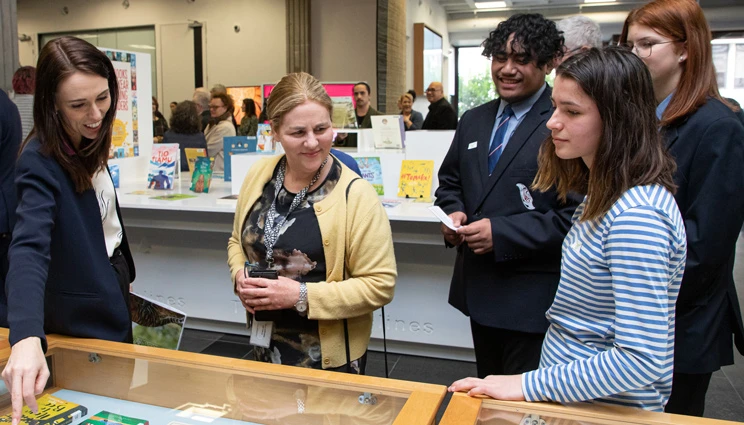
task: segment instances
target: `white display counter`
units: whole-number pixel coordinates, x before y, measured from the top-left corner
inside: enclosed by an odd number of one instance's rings
[[[124,179],[118,193],[124,219],[137,270],[136,291],[177,307],[188,314],[187,327],[232,333],[247,334],[244,308],[233,293],[227,261],[227,242],[232,230],[236,200],[224,199],[233,193],[235,184],[214,179],[209,194],[195,194],[189,191],[189,177],[186,173],[172,191],[145,190],[145,178],[135,181]],[[432,204],[397,198],[397,204],[386,207],[391,224],[399,276],[393,302],[385,308],[388,350],[403,353],[472,360],[472,344],[468,318],[447,303],[451,275],[454,264],[455,251],[444,247],[438,222],[426,209]],[[402,155],[407,159],[434,159],[437,171],[454,132],[421,132],[415,135],[410,132],[406,151],[382,152],[360,149],[356,152],[347,152],[354,156],[381,156],[384,176],[397,178],[400,170],[384,160],[391,155]],[[382,348],[381,314],[377,311],[373,331],[372,349]],[[192,194],[194,198],[179,200],[158,200],[151,197],[169,194]],[[231,163],[235,177],[246,172],[238,161]],[[386,185],[386,196],[380,198],[386,201],[396,198]],[[232,157],[252,157],[250,162],[255,162],[257,154]]]

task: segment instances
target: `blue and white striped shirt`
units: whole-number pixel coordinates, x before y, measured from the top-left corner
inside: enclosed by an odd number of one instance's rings
[[[586,200],[577,209],[573,218],[574,224],[563,242],[560,283],[553,303],[546,315],[550,326],[544,341],[539,369],[523,374],[522,386],[526,401],[555,401],[563,403],[587,401],[637,407],[661,412],[671,393],[673,365],[675,310],[686,258],[686,235],[683,221],[672,194],[660,185],[634,187],[626,192],[601,219],[583,222],[577,221],[584,209]]]

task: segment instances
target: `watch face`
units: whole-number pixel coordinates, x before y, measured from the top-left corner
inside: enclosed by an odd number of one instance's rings
[[[307,303],[302,301],[300,301],[295,306],[297,311],[303,313],[301,312],[305,312],[307,309]]]

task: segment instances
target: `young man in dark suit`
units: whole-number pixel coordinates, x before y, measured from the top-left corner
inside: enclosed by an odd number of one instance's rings
[[[546,124],[552,113],[550,88],[544,79],[563,50],[563,40],[554,23],[537,14],[519,14],[501,23],[483,43],[483,55],[492,59],[492,77],[500,98],[470,110],[461,118],[451,146],[440,169],[436,203],[461,227],[456,232],[441,226],[447,246],[457,247],[457,257],[450,290],[449,303],[470,317],[478,372],[478,376],[518,374],[538,368],[543,337],[549,326],[544,314],[552,303],[558,285],[562,242],[571,224],[571,217],[580,200],[560,201],[554,191],[542,193],[529,189],[536,172],[539,147],[549,134]]]
[[[21,119],[17,108],[4,91],[0,90],[0,326],[7,327],[7,312],[5,298],[5,280],[8,270],[8,250],[15,221],[15,213],[17,201],[14,181],[15,175],[15,163],[17,158],[22,137],[22,130]]]

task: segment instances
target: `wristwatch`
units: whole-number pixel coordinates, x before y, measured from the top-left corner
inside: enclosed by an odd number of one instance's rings
[[[300,282],[300,291],[299,298],[297,302],[294,307],[298,312],[302,314],[306,313],[308,306],[308,301],[307,288],[305,282]]]

